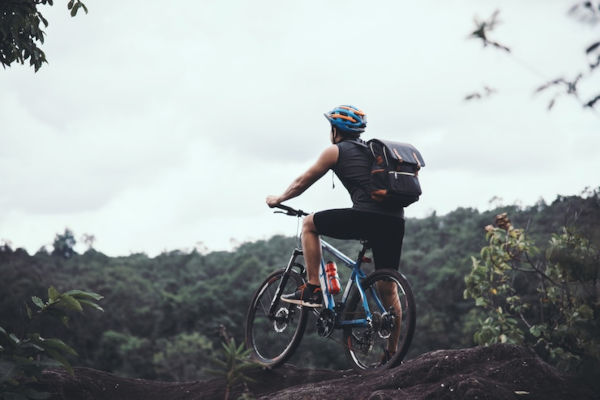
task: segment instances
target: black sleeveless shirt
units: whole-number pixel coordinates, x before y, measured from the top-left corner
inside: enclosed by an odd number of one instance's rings
[[[359,139],[354,139],[350,140],[345,140],[336,144],[339,150],[339,154],[337,162],[333,170],[349,193],[353,204],[353,209],[400,217],[404,215],[403,209],[397,210],[389,210],[385,208],[379,203],[371,199],[370,195],[367,189],[370,181],[371,165],[371,160],[368,147],[365,142]]]

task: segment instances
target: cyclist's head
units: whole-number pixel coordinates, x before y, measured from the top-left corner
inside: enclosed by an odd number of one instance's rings
[[[335,129],[335,132],[345,137],[357,138],[365,130],[367,122],[366,115],[364,112],[357,108],[349,105],[342,105],[335,108],[329,112],[324,114],[331,124],[332,130]]]

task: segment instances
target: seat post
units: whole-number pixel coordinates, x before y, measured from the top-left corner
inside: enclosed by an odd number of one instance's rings
[[[369,244],[368,240],[361,240],[362,247],[360,251],[359,250],[358,260],[362,261],[364,257],[367,250],[371,248],[370,243]]]

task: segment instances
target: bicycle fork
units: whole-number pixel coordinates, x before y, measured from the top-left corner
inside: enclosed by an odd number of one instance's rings
[[[275,318],[276,309],[279,303],[283,288],[284,288],[288,280],[293,267],[297,266],[301,268],[300,272],[302,275],[304,271],[304,267],[296,263],[295,261],[297,257],[303,254],[303,251],[297,248],[294,250],[286,268],[285,268],[281,278],[280,282],[272,299],[268,314],[269,318]]]

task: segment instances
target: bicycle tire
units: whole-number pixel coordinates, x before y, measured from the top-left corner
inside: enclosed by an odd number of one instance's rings
[[[300,342],[306,327],[308,312],[304,307],[294,304],[280,301],[276,308],[277,319],[268,316],[270,306],[274,295],[284,273],[284,269],[274,272],[267,277],[254,294],[247,313],[245,332],[246,347],[251,350],[251,358],[260,365],[270,368],[280,365],[292,356]],[[294,271],[290,271],[288,279],[281,294],[293,293],[304,281],[301,275]]]
[[[345,353],[353,368],[360,370],[371,369],[386,369],[399,365],[408,352],[414,333],[416,322],[416,308],[411,287],[405,277],[396,270],[382,269],[373,272],[361,281],[370,309],[373,314],[373,328],[352,326],[343,328],[343,344]],[[378,282],[388,282],[387,290],[391,289],[390,282],[397,288],[400,309],[402,314],[399,320],[396,315],[396,310],[392,307],[382,312],[381,307],[376,304],[375,296],[381,297],[378,293]],[[355,286],[344,309],[343,320],[349,320],[365,318],[365,313],[359,291]],[[390,332],[398,328],[398,341],[395,352],[391,356],[385,354],[391,337],[395,334]],[[396,322],[400,320],[400,327],[394,329]]]

